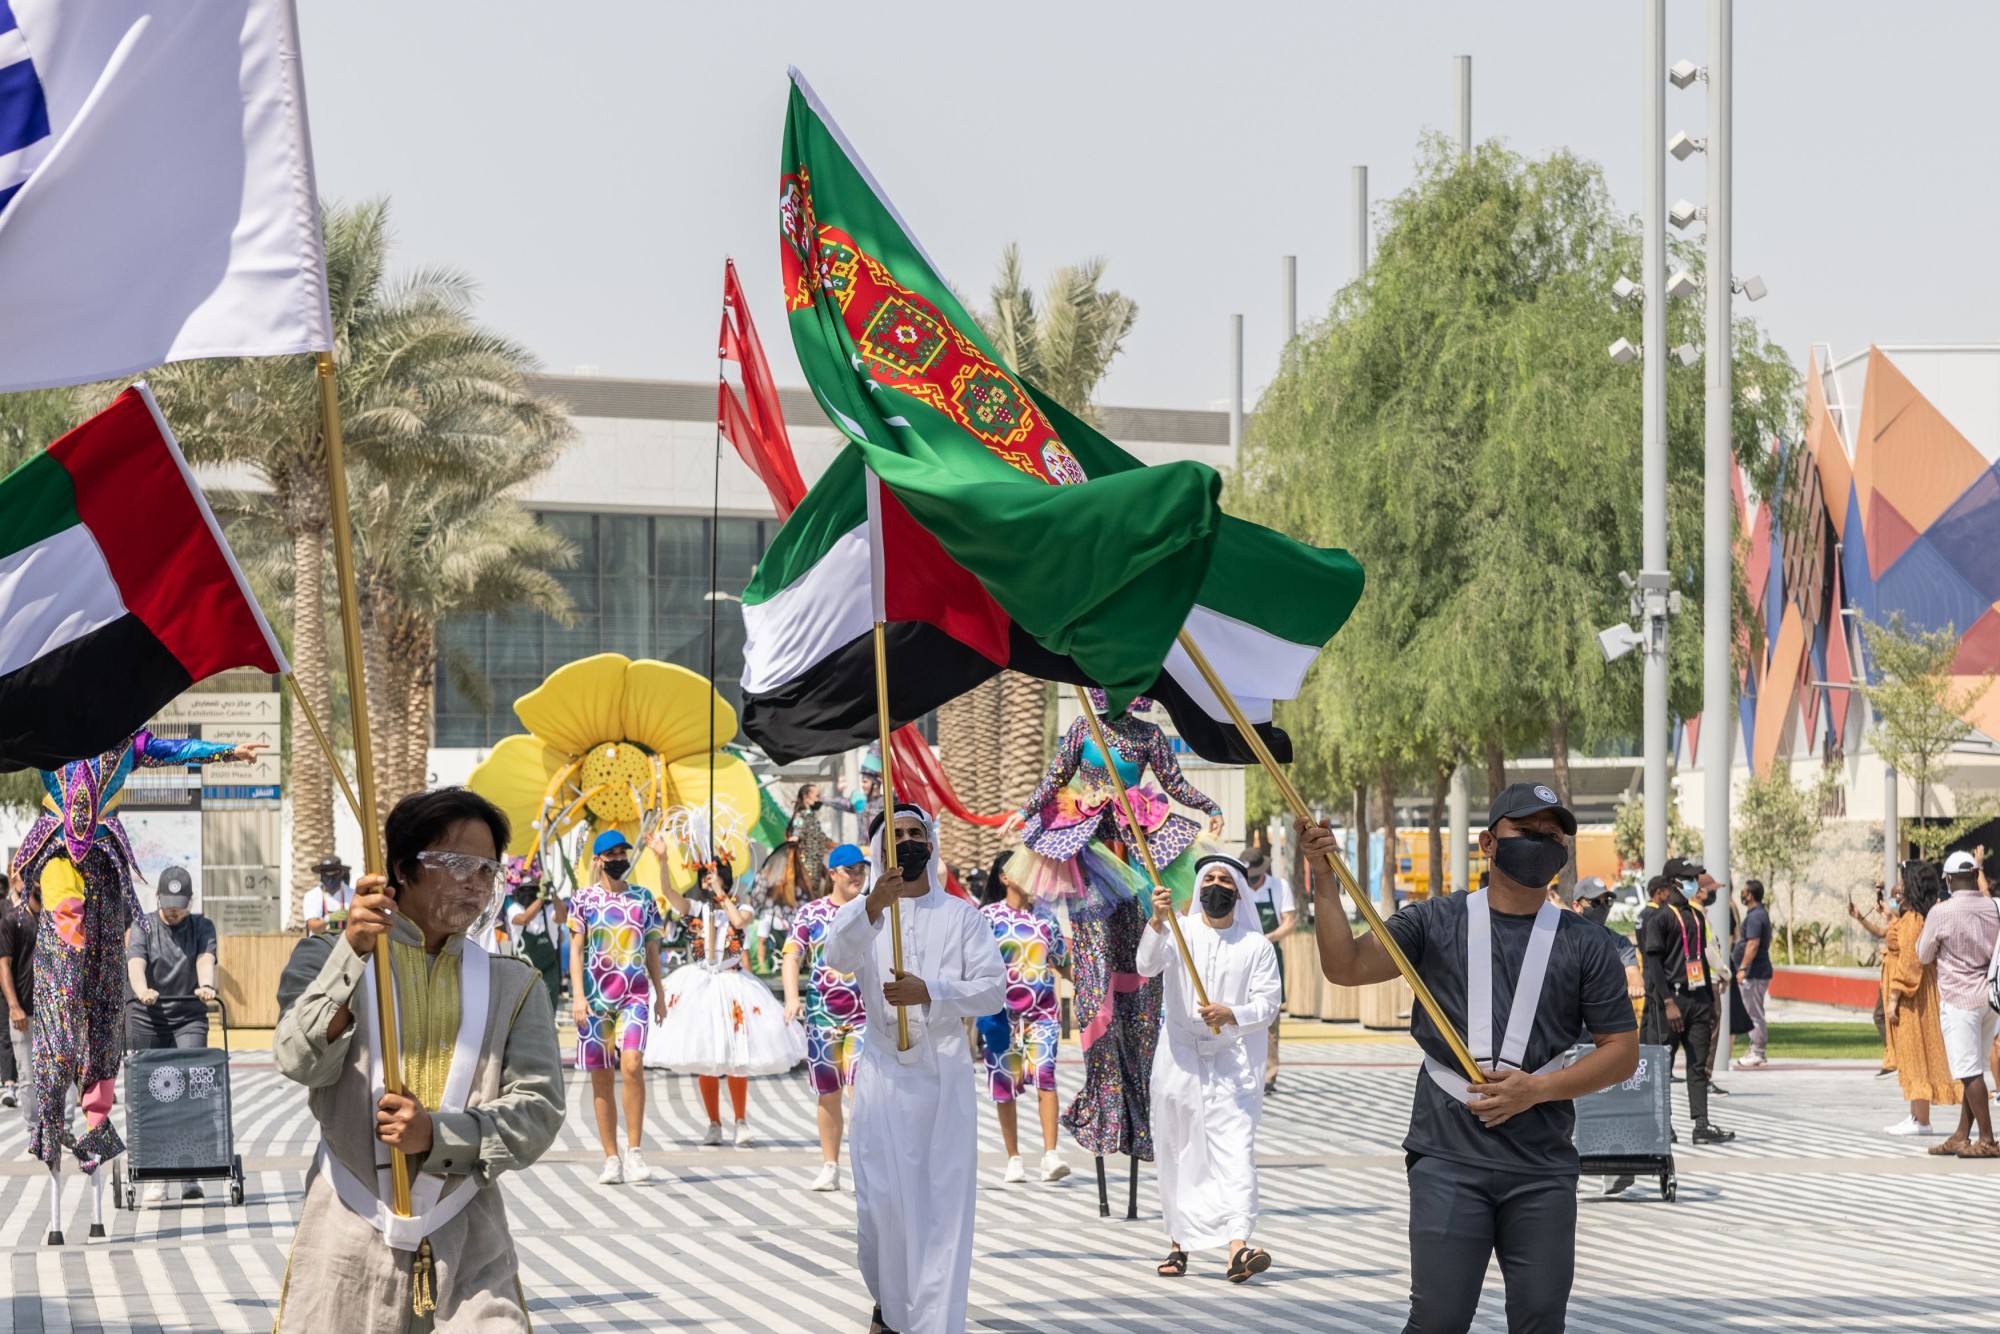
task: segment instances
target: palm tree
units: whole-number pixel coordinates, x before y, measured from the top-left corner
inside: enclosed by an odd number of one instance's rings
[[[406,485],[417,475],[469,475],[487,462],[496,438],[561,438],[560,410],[531,399],[523,379],[532,362],[515,346],[481,331],[469,321],[470,284],[450,271],[427,270],[395,283],[388,278],[388,205],[379,199],[351,207],[328,205],[322,218],[344,440],[351,472]],[[249,484],[225,506],[242,525],[239,542],[254,549],[263,539],[265,561],[246,560],[255,581],[258,566],[288,565],[274,592],[290,591],[292,673],[314,712],[336,730],[327,619],[329,499],[314,366],[309,357],[180,362],[155,372],[154,389],[191,458],[238,472]],[[307,729],[293,716],[286,736],[292,809],[293,910],[314,881],[309,867],[333,848],[333,780]]]
[[[1054,270],[1039,303],[1023,281],[1018,246],[1006,247],[982,326],[1004,361],[1019,376],[1086,421],[1096,419],[1092,397],[1136,319],[1136,302],[1101,285],[1106,263],[1098,257]],[[939,747],[950,779],[970,808],[983,813],[1016,808],[1032,792],[1046,758],[1048,691],[1043,681],[1005,671],[939,710]],[[945,858],[966,865],[985,865],[1002,845],[999,831],[951,822],[945,827]]]

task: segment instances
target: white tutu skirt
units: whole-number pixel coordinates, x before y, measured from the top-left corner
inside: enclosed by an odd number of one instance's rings
[[[647,1066],[694,1074],[718,1076],[759,1076],[788,1072],[806,1058],[807,1038],[802,1024],[784,1020],[784,1004],[766,985],[738,969],[711,970],[696,963],[679,968],[664,980],[665,1022],[652,1026],[643,1057]]]

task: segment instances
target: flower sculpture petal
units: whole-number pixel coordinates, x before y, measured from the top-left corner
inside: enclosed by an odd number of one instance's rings
[[[570,758],[565,752],[532,735],[513,735],[502,740],[475,771],[473,788],[506,811],[512,825],[511,840],[506,850],[511,856],[527,858],[534,850],[540,834],[541,805],[545,793]]]

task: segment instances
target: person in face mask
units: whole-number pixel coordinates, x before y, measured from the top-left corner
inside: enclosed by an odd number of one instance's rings
[[[325,961],[282,1014],[272,1040],[275,1062],[282,1074],[306,1087],[323,1139],[298,1217],[295,1255],[280,1292],[276,1329],[282,1334],[334,1328],[364,1334],[419,1328],[447,1331],[528,1331],[529,1322],[498,1178],[537,1161],[560,1131],[566,1103],[549,996],[534,968],[515,958],[489,955],[467,931],[496,908],[500,859],[509,841],[509,822],[489,801],[461,787],[406,796],[389,814],[383,830],[388,875],[363,875],[343,931],[305,937],[294,952]],[[400,1029],[403,1094],[380,1093],[373,950],[385,935]],[[412,1218],[394,1217],[387,1174],[376,1171],[383,1145],[406,1153],[412,1178]]]
[[[1718,1011],[1706,920],[1682,888],[1704,873],[1699,866],[1678,858],[1669,860],[1663,874],[1648,885],[1660,906],[1644,926],[1639,943],[1644,962],[1646,1001],[1644,1042],[1668,1047],[1669,1069],[1676,1050],[1685,1049],[1687,1100],[1696,1144],[1719,1144],[1733,1139],[1735,1133],[1712,1126],[1709,1120],[1710,1073]]]
[[[664,1023],[665,1011],[661,950],[667,924],[660,905],[648,889],[628,883],[633,849],[626,836],[614,828],[601,831],[591,843],[596,880],[575,892],[570,905],[572,1012],[577,1032],[576,1065],[590,1076],[596,1121],[606,1161],[598,1179],[600,1185],[640,1184],[651,1178],[641,1150],[646,1097],[643,1059],[651,1022]],[[621,1074],[627,1138],[622,1154],[618,1146],[618,1107],[613,1095],[614,1072]]]
[[[1572,908],[1585,919],[1604,928],[1618,951],[1621,964],[1626,973],[1628,997],[1636,1000],[1643,995],[1643,979],[1636,941],[1609,927],[1609,918],[1616,894],[1600,877],[1590,876],[1578,880],[1571,904]]]
[[[1486,1078],[1469,1085],[1424,1009],[1413,1012],[1411,1033],[1425,1053],[1405,1148],[1410,1196],[1411,1310],[1405,1332],[1460,1334],[1472,1325],[1490,1258],[1499,1255],[1511,1330],[1563,1330],[1575,1261],[1579,1161],[1573,1141],[1575,1099],[1630,1078],[1639,1063],[1636,1023],[1615,946],[1604,929],[1548,901],[1546,889],[1568,860],[1577,821],[1548,786],[1522,783],[1496,793],[1479,843],[1492,868],[1487,890],[1418,900],[1386,920],[1386,930],[1467,1041]],[[1387,981],[1399,975],[1393,958],[1376,934],[1355,938],[1344,912],[1321,912],[1314,919],[1323,974],[1334,983],[1351,986]],[[1335,883],[1333,835],[1327,825],[1299,821],[1302,851],[1316,862],[1320,883]],[[1596,1048],[1565,1067],[1566,1053],[1587,1035]],[[1475,972],[1487,981],[1483,988],[1468,984]]]
[[[1172,895],[1165,886],[1154,889],[1152,920],[1137,951],[1137,972],[1164,978],[1164,1019],[1150,1077],[1151,1110],[1162,1213],[1171,1250],[1155,1271],[1164,1278],[1186,1274],[1189,1249],[1226,1247],[1228,1280],[1238,1284],[1270,1267],[1269,1253],[1249,1244],[1259,1209],[1253,1145],[1263,1103],[1267,1046],[1262,1030],[1276,1021],[1283,991],[1275,949],[1248,908],[1238,909],[1250,889],[1244,864],[1223,854],[1202,857],[1195,865],[1198,913],[1182,918],[1181,930],[1209,1002],[1203,1004],[1171,933]]]

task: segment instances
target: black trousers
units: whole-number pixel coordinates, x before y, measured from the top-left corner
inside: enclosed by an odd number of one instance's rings
[[[1708,1122],[1708,1105],[1717,1011],[1712,989],[1702,988],[1674,996],[1683,1018],[1683,1025],[1678,1032],[1673,1029],[1665,1014],[1665,1004],[1647,1003],[1641,1041],[1684,1049],[1686,1054],[1686,1084],[1690,1118],[1697,1124]],[[1669,1064],[1670,1070],[1674,1054],[1670,1049]]]
[[[1542,1175],[1475,1168],[1440,1158],[1412,1155],[1406,1172],[1410,1189],[1411,1309],[1403,1334],[1465,1334],[1476,1313],[1489,1258],[1497,1254],[1503,1275],[1509,1334],[1563,1334],[1573,1280],[1577,1223],[1576,1176]]]
[[[126,1013],[128,1046],[134,1050],[178,1048],[183,1049],[201,1049],[208,1047],[208,1018],[205,1010],[185,1010],[162,1005],[149,1007],[129,1004]]]

